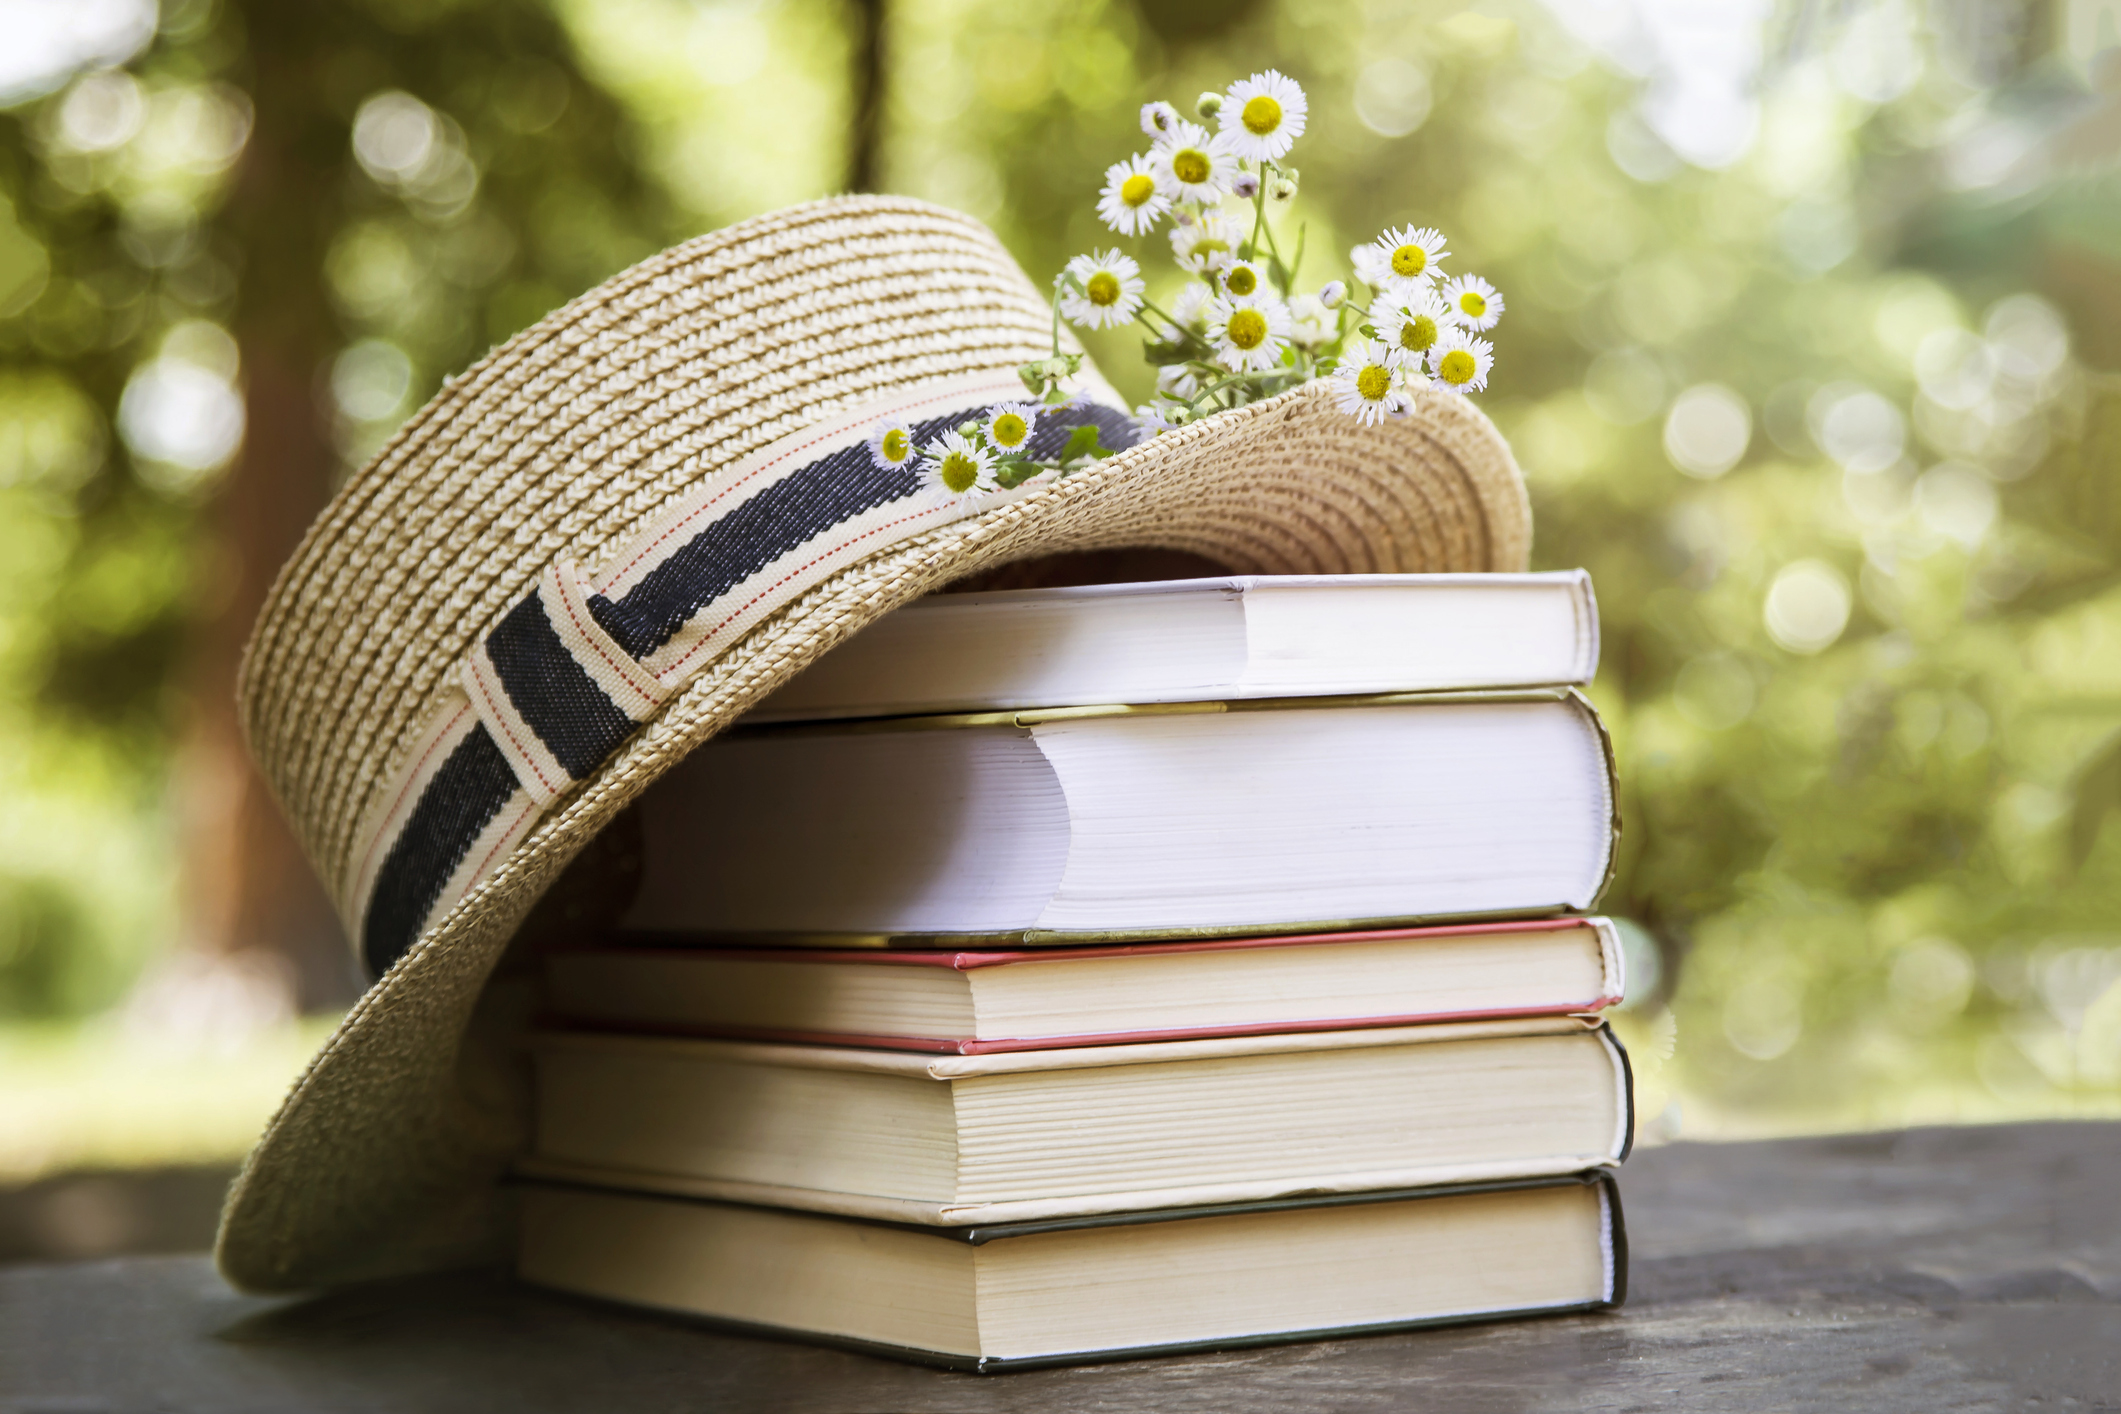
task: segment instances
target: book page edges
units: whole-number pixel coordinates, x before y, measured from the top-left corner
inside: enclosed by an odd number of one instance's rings
[[[944,1081],[975,1076],[1158,1063],[1263,1054],[1352,1049],[1515,1037],[1577,1035],[1603,1028],[1596,1016],[1567,1015],[1377,1028],[1239,1036],[935,1057],[901,1051],[789,1045],[750,1041],[572,1031],[535,1033],[530,1041],[534,1049],[657,1052],[720,1062],[868,1072]]]
[[[1263,1181],[1186,1186],[1062,1198],[967,1204],[915,1200],[770,1184],[692,1178],[681,1175],[602,1167],[533,1156],[519,1157],[510,1170],[515,1177],[611,1190],[810,1212],[873,1221],[950,1228],[1304,1198],[1323,1197],[1501,1181],[1558,1178],[1612,1169],[1620,1160],[1613,1154],[1574,1154],[1529,1161],[1413,1167],[1290,1182]],[[1606,1257],[1611,1268],[1610,1238]]]
[[[1587,571],[1579,569],[1572,572],[1575,577],[1572,596],[1579,616],[1579,646],[1581,655],[1576,682],[1588,684],[1595,680],[1602,649],[1601,630],[1594,587]]]
[[[1604,982],[1599,1007],[1617,1004],[1625,1000],[1627,983],[1625,952],[1617,927],[1610,918],[1600,915],[1589,915],[1580,920],[1593,929],[1599,941]]]

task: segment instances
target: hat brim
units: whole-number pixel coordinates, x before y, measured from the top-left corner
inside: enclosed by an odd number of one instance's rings
[[[519,1042],[536,1004],[528,975],[495,983],[496,969],[532,908],[570,862],[654,780],[831,647],[891,610],[955,579],[1013,561],[1065,551],[1155,547],[1187,551],[1245,573],[1506,572],[1525,568],[1532,529],[1522,481],[1501,434],[1464,398],[1431,394],[1412,415],[1367,428],[1335,409],[1326,386],[1315,383],[1160,436],[985,515],[909,540],[839,573],[767,619],[671,699],[638,734],[556,806],[512,856],[429,929],[354,1008],[298,1081],[241,1170],[225,1206],[216,1253],[221,1272],[238,1287],[261,1292],[296,1290],[495,1259],[507,1237],[499,1183],[529,1137],[529,1085]]]

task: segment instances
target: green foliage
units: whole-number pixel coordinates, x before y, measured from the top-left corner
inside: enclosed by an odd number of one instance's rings
[[[164,7],[160,34],[126,69],[93,74],[0,116],[0,800],[0,1014],[72,1014],[110,1004],[140,961],[174,939],[172,751],[198,692],[228,693],[227,662],[200,683],[193,647],[242,574],[257,509],[216,503],[236,443],[151,417],[154,372],[214,415],[250,418],[252,443],[279,449],[270,477],[324,488],[332,468],[302,465],[304,455],[362,461],[440,381],[565,298],[687,232],[674,207],[631,157],[633,119],[580,72],[568,32],[546,8],[506,3],[307,8],[195,0]],[[396,134],[398,167],[364,158],[353,132],[380,97],[418,130]]]
[[[1346,277],[1348,245],[1390,224],[1438,225],[1453,235],[1453,262],[1508,291],[1508,336],[1482,404],[1510,436],[1533,491],[1540,567],[1588,566],[1603,605],[1604,667],[1594,692],[1620,746],[1627,836],[1610,906],[1657,938],[1664,980],[1627,1017],[1648,1096],[1681,1095],[1680,1131],[2112,1108],[2121,1091],[2121,406],[2116,189],[2110,178],[1986,188],[1964,177],[1963,137],[1999,111],[2067,114],[2074,79],[2044,30],[1966,56],[1944,6],[1914,7],[1916,72],[1889,97],[1855,97],[1831,25],[1777,50],[1754,147],[1725,171],[1700,170],[1642,146],[1635,81],[1597,60],[1532,3],[1064,1],[1044,6],[901,0],[889,7],[882,183],[989,219],[1029,272],[1111,243],[1092,206],[1105,164],[1140,147],[1139,104],[1188,96],[1273,64],[1312,95],[1300,195],[1275,220],[1281,250],[1304,241],[1303,286]],[[594,279],[689,230],[837,188],[847,167],[847,11],[840,2],[459,4],[175,6],[133,76],[169,140],[91,150],[57,140],[70,89],[0,117],[0,785],[1,1008],[79,1007],[111,986],[47,982],[39,958],[80,953],[85,978],[123,972],[126,929],[167,881],[160,789],[179,693],[169,649],[230,576],[199,524],[215,476],[125,455],[116,415],[128,378],[154,357],[218,358],[201,325],[235,331],[245,379],[273,346],[320,403],[345,460],[363,457],[448,373]],[[409,94],[432,119],[433,162],[363,167],[350,140],[364,103]],[[1084,338],[1104,374],[1139,403],[1155,377],[1125,330]]]
[[[1683,1132],[2113,1107],[2121,1093],[2121,829],[2109,824],[2121,783],[2120,593],[2121,385],[2069,359],[2029,353],[2065,310],[2070,341],[2090,349],[2115,317],[2116,269],[2076,233],[2119,228],[2111,183],[2004,203],[1955,192],[1937,175],[1952,133],[1994,96],[1951,45],[1948,24],[1916,33],[1921,73],[1890,101],[1851,98],[1816,56],[1769,76],[1759,141],[1726,172],[1669,163],[1637,180],[1608,146],[1635,93],[1531,5],[1345,7],[1294,1],[1148,32],[1133,13],[1085,1],[973,23],[933,0],[912,8],[925,84],[898,113],[902,184],[987,214],[1034,271],[1101,240],[1091,210],[1103,156],[1126,148],[1141,101],[1185,96],[1271,62],[1301,81],[1313,98],[1301,194],[1280,230],[1308,229],[1307,284],[1345,275],[1350,241],[1389,224],[1435,225],[1452,233],[1454,260],[1509,292],[1508,335],[1483,405],[1511,437],[1535,498],[1538,566],[1591,568],[1603,608],[1604,668],[1594,693],[1619,742],[1627,833],[1609,908],[1650,928],[1666,955],[1665,983],[1627,1017],[1653,1097],[1684,1095]],[[1385,82],[1428,98],[1409,136],[1386,137],[1357,110]],[[1130,54],[1078,89],[1043,78],[1075,39]],[[1101,369],[1138,399],[1159,357],[1092,334]],[[998,103],[986,45],[1040,56],[1037,81]],[[1997,83],[2053,84],[2052,61],[2000,48],[1981,57]],[[1738,408],[1737,447],[1706,457],[1689,421]],[[1874,467],[1854,433],[1880,408],[1898,445]]]

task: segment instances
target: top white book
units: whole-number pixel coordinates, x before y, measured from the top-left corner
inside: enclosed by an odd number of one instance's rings
[[[1596,672],[1599,646],[1597,610],[1587,572],[1527,574],[1240,576],[927,596],[878,620],[795,677],[749,716],[754,722],[1067,707],[1586,685]]]

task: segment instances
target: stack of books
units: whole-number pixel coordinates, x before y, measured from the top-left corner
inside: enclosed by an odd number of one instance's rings
[[[1598,1016],[1624,989],[1617,935],[1589,909],[1609,874],[1615,829],[1611,750],[1580,687],[1596,669],[1596,614],[1587,577],[1572,575],[1258,577],[937,596],[879,620],[658,782],[639,803],[644,868],[623,930],[548,957],[533,1153],[521,1163],[521,1275],[555,1288],[988,1371],[1612,1305],[1625,1290],[1625,1241],[1611,1172],[1628,1153],[1632,1122],[1628,1062]]]

